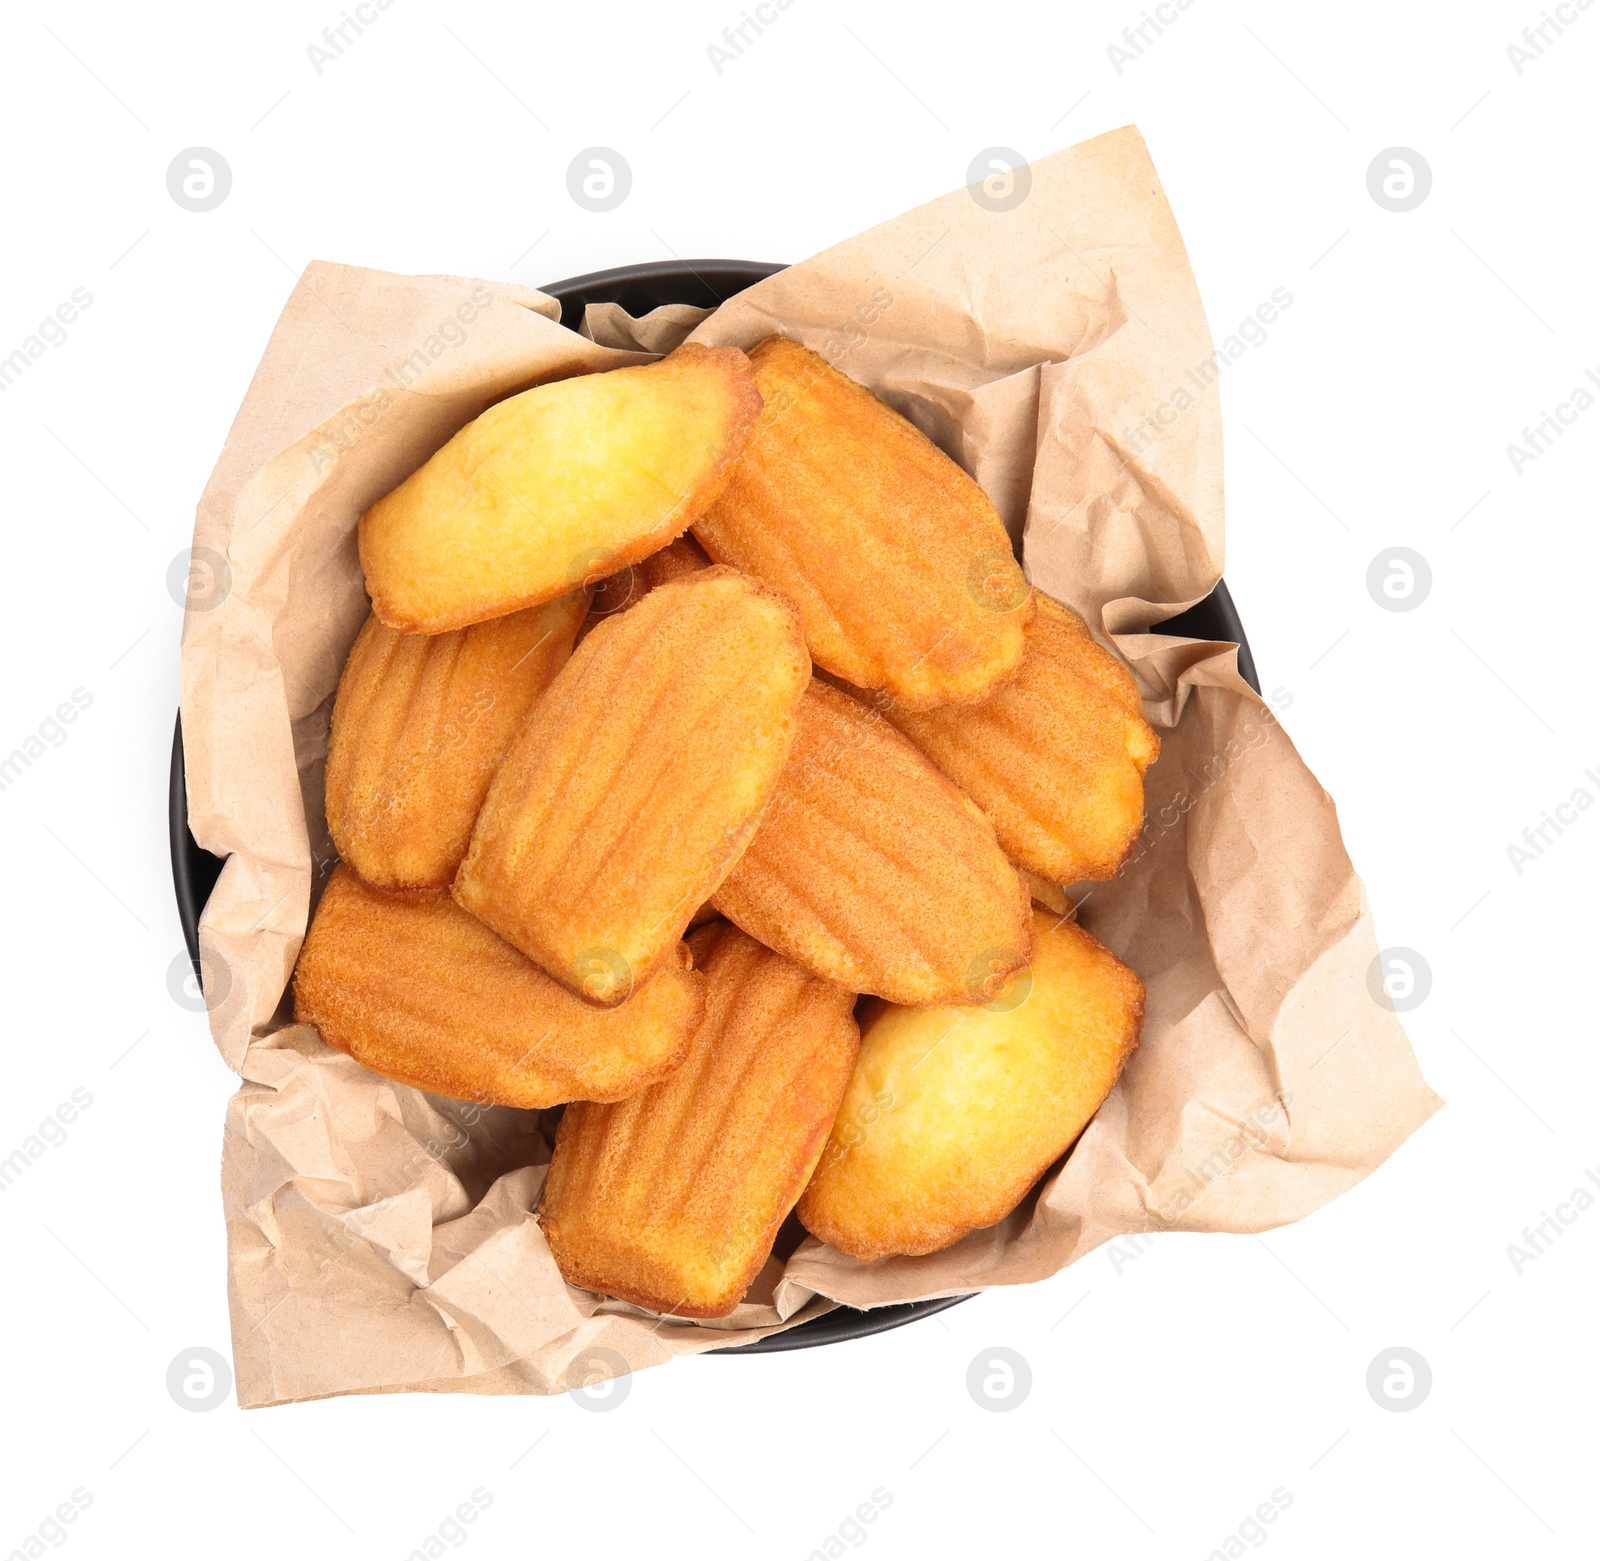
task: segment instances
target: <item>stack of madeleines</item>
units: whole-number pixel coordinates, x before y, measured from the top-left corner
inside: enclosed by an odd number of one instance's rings
[[[750,351],[687,345],[657,362],[545,384],[491,407],[361,518],[358,547],[373,608],[352,649],[335,700],[326,776],[327,820],[341,859],[319,902],[294,975],[296,1016],[376,1073],[447,1096],[537,1110],[565,1103],[538,1217],[568,1281],[679,1318],[725,1317],[747,1293],[791,1209],[817,1237],[860,1260],[933,1252],[1006,1217],[1084,1129],[1138,1042],[1145,990],[1137,976],[1074,922],[1064,885],[1115,875],[1143,826],[1143,774],[1159,752],[1131,675],[1074,614],[1028,587],[995,509],[975,482],[909,422],[802,345],[773,336]]]

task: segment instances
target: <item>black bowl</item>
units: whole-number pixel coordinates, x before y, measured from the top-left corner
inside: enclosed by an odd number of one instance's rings
[[[713,307],[784,267],[778,264],[724,260],[697,260],[642,264],[588,274],[545,286],[540,290],[561,301],[563,325],[576,329],[588,303],[618,302],[636,317],[666,303]],[[200,977],[198,921],[224,862],[198,846],[188,826],[181,715],[175,729],[169,780],[169,837],[176,897],[188,952]],[[707,1353],[748,1355],[813,1347],[887,1331],[951,1307],[970,1296],[955,1296],[862,1310],[843,1306],[795,1328],[747,1344]],[[1220,581],[1211,594],[1196,606],[1158,626],[1177,635],[1237,643],[1240,673],[1259,694],[1260,686],[1243,627],[1225,584]]]

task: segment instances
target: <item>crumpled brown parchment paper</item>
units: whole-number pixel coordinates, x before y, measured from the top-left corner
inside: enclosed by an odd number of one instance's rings
[[[562,329],[555,300],[512,284],[310,265],[284,308],[198,509],[194,555],[206,589],[192,590],[183,637],[183,713],[191,827],[202,845],[228,859],[200,926],[212,1034],[242,1081],[225,1122],[223,1181],[238,1396],[247,1408],[341,1393],[404,1390],[550,1394],[597,1375],[761,1336],[841,1302],[867,1306],[1046,1278],[1118,1234],[1166,1229],[1260,1231],[1304,1216],[1368,1174],[1437,1108],[1396,1018],[1368,992],[1376,940],[1332,805],[1269,708],[1238,677],[1233,648],[1143,632],[1208,593],[1223,570],[1221,419],[1212,344],[1182,242],[1140,135],[1128,127],[1032,164],[1028,197],[1008,211],[958,190],[761,282],[712,313],[675,306],[635,322],[614,305],[591,308],[582,333]],[[899,408],[977,477],[1003,512],[1034,583],[1074,608],[1133,665],[1164,752],[1146,779],[1148,822],[1132,863],[1115,882],[1087,887],[1081,920],[1145,977],[1149,1005],[1140,1051],[1072,1153],[1005,1222],[930,1257],[859,1264],[810,1239],[768,1266],[737,1313],[716,1326],[663,1320],[564,1284],[533,1217],[550,1149],[539,1116],[435,1098],[371,1074],[290,1019],[287,987],[314,897],[334,859],[323,819],[322,768],[337,677],[368,607],[354,545],[357,517],[487,405],[532,384],[643,360],[685,339],[749,346],[775,330],[798,338]]]

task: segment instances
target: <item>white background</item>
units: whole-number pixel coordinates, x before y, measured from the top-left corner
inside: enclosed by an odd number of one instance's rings
[[[78,688],[93,704],[0,799],[8,1014],[0,1157],[79,1088],[94,1102],[0,1197],[5,1272],[2,1556],[80,1486],[93,1502],[63,1535],[72,1555],[407,1556],[477,1487],[494,1498],[465,1541],[471,1553],[808,1556],[878,1487],[893,1497],[860,1546],[874,1557],[972,1554],[1207,1557],[1278,1487],[1293,1497],[1260,1546],[1281,1557],[1592,1554],[1598,1207],[1517,1274],[1506,1248],[1598,1167],[1592,882],[1600,856],[1600,811],[1585,814],[1519,875],[1506,848],[1600,767],[1586,624],[1596,570],[1595,409],[1519,476],[1505,447],[1599,367],[1594,189],[1600,8],[1584,12],[1519,76],[1506,55],[1539,4],[1275,6],[1198,0],[1119,76],[1106,54],[1139,5],[792,5],[720,75],[707,57],[740,2],[582,8],[397,0],[320,76],[306,54],[341,8],[327,5],[8,6],[0,30],[5,212],[0,357],[79,286],[94,304],[0,399],[6,594],[0,751],[20,743]],[[704,1358],[641,1374],[615,1413],[585,1413],[569,1400],[365,1397],[257,1412],[186,1413],[166,1393],[167,1363],[193,1345],[228,1350],[217,1150],[231,1077],[167,980],[180,949],[163,814],[181,612],[166,583],[211,464],[296,272],[312,257],[532,283],[672,255],[795,259],[956,186],[985,147],[1039,155],[1130,121],[1148,139],[1219,338],[1280,286],[1295,302],[1225,381],[1230,582],[1289,731],[1334,797],[1384,941],[1423,953],[1433,989],[1406,1021],[1428,1079],[1449,1104],[1365,1184],[1313,1217],[1263,1238],[1169,1235],[1123,1266],[1104,1249],[1046,1284],[989,1294],[915,1327],[840,1347],[752,1359]],[[621,208],[596,216],[567,197],[567,164],[596,143],[622,151],[635,181]],[[222,152],[235,181],[224,205],[197,216],[167,196],[168,162],[196,144]],[[966,1393],[968,1362],[1002,1344],[1031,1362],[1032,1393],[1010,1413],[986,1413]],[[1428,559],[1434,586],[1416,611],[1384,612],[1366,592],[1368,562],[1398,544]],[[1380,210],[1365,186],[1373,156],[1397,144],[1423,153],[1435,183],[1414,212]],[[1411,1413],[1386,1412],[1366,1392],[1368,1362],[1402,1344],[1431,1363],[1432,1394]]]

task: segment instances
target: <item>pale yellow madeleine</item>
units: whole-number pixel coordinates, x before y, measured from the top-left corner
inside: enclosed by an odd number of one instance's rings
[[[1006,1217],[1086,1127],[1139,1042],[1145,991],[1139,978],[1077,924],[1035,911],[1032,962],[986,1007],[903,1008],[880,1003],[862,1016],[862,1048],[827,1146],[797,1211],[810,1233],[860,1259],[931,1253]]]
[[[549,600],[648,557],[683,532],[721,490],[761,407],[746,357],[736,349],[689,345],[653,364],[561,380],[521,393],[485,411],[361,518],[358,549],[375,612],[384,623],[406,632],[441,633]]]

